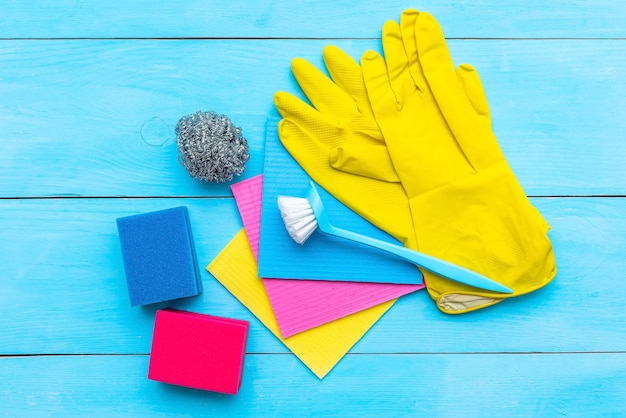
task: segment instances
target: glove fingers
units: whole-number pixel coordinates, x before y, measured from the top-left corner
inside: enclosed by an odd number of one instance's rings
[[[355,144],[353,143],[339,146],[332,149],[329,155],[329,162],[333,168],[356,175],[363,176],[387,182],[398,182],[400,181],[391,160],[386,145],[377,145]]]
[[[466,95],[477,115],[486,120],[491,127],[491,118],[490,111],[486,95],[478,73],[474,67],[469,64],[462,64],[457,68],[456,73],[457,77]]]
[[[339,128],[332,125],[322,114],[291,94],[279,91],[275,96],[276,107],[284,118],[279,125],[279,133],[284,145],[295,143],[288,148],[294,148],[294,154],[300,154],[300,149],[307,148],[307,152],[300,157],[306,161],[308,152],[312,155],[321,155],[315,159],[315,164],[331,165],[336,169],[355,175],[360,175],[388,182],[397,182],[397,175],[385,146],[373,141],[359,141],[358,143],[346,144],[339,132]]]
[[[327,115],[334,115],[337,119],[353,116],[359,112],[355,101],[318,69],[306,60],[299,58],[292,60],[292,71],[301,88],[316,109]]]
[[[426,91],[426,83],[419,59],[415,33],[415,26],[419,15],[419,11],[412,9],[407,9],[401,14],[400,23],[401,34],[405,52],[408,60],[408,67],[415,84],[421,92]]]
[[[380,55],[373,51],[366,51],[361,58],[361,66],[364,80],[371,105],[375,115],[379,115],[389,109],[395,109],[397,106],[396,96],[395,96],[389,80],[386,63]]]
[[[348,119],[342,123],[346,126],[350,126],[356,134],[360,135],[364,140],[378,142],[383,142],[382,134],[373,114],[372,108],[370,104],[361,69],[357,62],[336,46],[327,46],[324,50],[324,58],[325,64],[332,79],[336,86],[343,91],[343,95],[349,96],[356,106],[356,110],[352,109],[344,115]]]
[[[384,59],[386,62],[388,78],[392,89],[398,103],[404,103],[407,98],[405,95],[414,89],[406,88],[411,85],[415,85],[415,81],[413,80],[409,71],[409,60],[407,56],[403,42],[400,26],[394,21],[386,21],[383,27],[382,39],[384,54]]]
[[[278,133],[282,144],[294,158],[306,171],[310,167],[328,165],[327,159],[329,149],[326,145],[319,141],[307,130],[293,121],[288,119],[282,119],[278,125]]]
[[[314,180],[341,202],[372,223],[404,243],[411,243],[415,242],[414,230],[407,197],[400,183],[377,181],[371,178],[352,174],[344,171],[334,169],[329,163],[328,147],[291,120],[283,119],[278,126],[278,132],[281,142],[289,153],[307,173]]]
[[[355,101],[361,113],[372,115],[372,112],[360,67],[358,63],[342,50],[335,46],[330,45],[324,48],[323,54],[326,67],[334,83]]]
[[[463,150],[471,165],[476,169],[490,165],[496,160],[503,158],[495,137],[490,129],[480,120],[465,94],[454,69],[454,65],[445,41],[442,30],[436,20],[429,13],[421,13],[418,18],[416,26],[416,41],[418,45],[419,57],[425,77],[439,107],[455,137],[459,145]]]
[[[293,122],[296,121],[301,130],[308,132],[308,135],[314,135],[321,140],[336,137],[339,129],[335,123],[329,120],[326,116],[298,98],[286,92],[277,92],[274,96],[274,101],[277,109],[283,118]]]

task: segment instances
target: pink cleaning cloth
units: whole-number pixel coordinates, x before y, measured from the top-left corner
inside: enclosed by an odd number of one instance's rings
[[[416,285],[361,282],[280,279],[264,278],[263,281],[281,333],[284,338],[371,307],[423,288],[424,284]],[[258,259],[262,199],[263,174],[236,183],[231,186],[253,254]]]

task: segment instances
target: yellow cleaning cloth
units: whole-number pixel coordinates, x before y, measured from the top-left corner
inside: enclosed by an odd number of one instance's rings
[[[393,304],[395,299],[297,334],[286,339],[280,338],[280,332],[262,281],[258,278],[256,262],[250,247],[243,228],[208,266],[207,270],[243,304],[321,380]]]

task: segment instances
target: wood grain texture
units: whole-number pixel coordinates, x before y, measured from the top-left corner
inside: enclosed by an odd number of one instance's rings
[[[557,0],[547,3],[540,0],[512,0],[505,3],[486,0],[467,2],[426,0],[419,2],[403,0],[363,0],[356,3],[346,0],[320,0],[312,2],[294,2],[287,0],[260,1],[240,3],[215,0],[195,0],[160,2],[144,0],[130,2],[118,0],[103,2],[91,2],[80,0],[62,0],[52,3],[12,1],[3,2],[3,12],[0,18],[0,38],[56,38],[60,37],[115,38],[213,37],[220,38],[365,38],[380,37],[380,29],[386,20],[399,18],[401,11],[407,8],[417,8],[431,13],[442,21],[444,32],[450,38],[573,38],[606,37],[621,38],[626,35],[626,20],[621,2],[607,0],[595,0],[592,4],[582,0],[569,1]]]
[[[271,97],[278,90],[299,91],[289,70],[290,60],[299,55],[321,67],[321,52],[324,46],[334,42],[356,57],[369,48],[379,48],[378,41],[280,41],[0,41],[0,136],[3,140],[3,151],[0,155],[0,197],[62,196],[230,196],[228,185],[211,185],[192,179],[178,162],[173,128],[180,117],[198,110],[212,110],[229,115],[248,139],[252,157],[243,178],[261,173],[265,117],[276,112]],[[491,106],[494,128],[502,147],[527,194],[535,196],[586,195],[626,195],[626,146],[622,138],[626,125],[626,81],[618,69],[626,67],[626,41],[450,41],[451,51],[457,62],[470,62],[480,71]]]
[[[621,279],[626,267],[626,76],[626,4],[609,0],[430,1],[291,1],[227,2],[214,0],[89,2],[78,0],[47,2],[10,0],[0,5],[0,404],[0,416],[240,416],[479,417],[626,416],[626,366],[626,281]],[[288,67],[297,55],[322,67],[321,48],[335,43],[357,59],[366,49],[380,50],[381,25],[409,6],[427,10],[440,21],[456,63],[469,62],[479,70],[489,99],[495,132],[520,182],[550,224],[559,273],[544,290],[459,317],[441,314],[424,291],[401,298],[323,381],[318,380],[206,271],[202,270],[204,292],[198,297],[147,307],[130,308],[115,223],[117,217],[182,205],[188,206],[201,269],[212,260],[242,226],[228,184],[208,184],[192,179],[178,162],[173,130],[178,118],[201,109],[228,114],[248,139],[252,155],[243,179],[263,172],[264,127],[267,114],[276,114],[271,97],[280,89],[301,95]],[[146,379],[155,309],[167,306],[251,321],[242,390],[234,397],[161,384]]]
[[[0,354],[58,354],[67,353],[100,354],[105,353],[144,354],[149,353],[154,307],[131,308],[128,299],[115,221],[116,217],[181,205],[188,206],[200,266],[207,265],[241,227],[233,199],[76,199],[28,200],[0,200],[0,228],[8,239],[0,241],[0,275],[3,279],[0,298],[6,302],[0,305]],[[352,351],[360,353],[551,352],[626,352],[626,312],[621,308],[626,302],[626,283],[613,273],[626,270],[626,240],[625,199],[533,199],[553,228],[552,235],[559,271],[556,279],[545,288],[531,294],[470,314],[451,316],[439,313],[425,291],[403,297]],[[204,291],[200,297],[155,306],[170,306],[253,321],[248,351],[258,353],[286,351],[207,271],[202,271]]]
[[[303,369],[293,355],[246,355],[242,387],[236,397],[167,385],[147,380],[148,356],[71,356],[24,358],[0,358],[0,373],[12,379],[0,379],[0,397],[3,401],[3,412],[10,416],[105,416],[128,417],[144,416],[279,417],[343,417],[347,416],[368,417],[462,416],[467,417],[555,417],[623,416],[626,412],[623,396],[626,390],[626,354],[554,354],[472,355],[464,354],[408,355],[350,355],[325,380],[320,381]]]

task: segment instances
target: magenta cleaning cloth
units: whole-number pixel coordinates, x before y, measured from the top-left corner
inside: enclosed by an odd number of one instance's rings
[[[266,279],[263,282],[281,333],[284,338],[371,307],[423,288],[423,285],[414,285],[313,280]],[[258,259],[263,179],[263,175],[258,175],[231,186],[253,254]]]
[[[305,196],[310,178],[306,173],[288,153],[279,141],[277,130],[278,118],[270,118],[267,123],[266,132],[264,171],[259,257],[259,276],[272,278],[372,282],[406,284],[422,284],[422,276],[417,267],[406,261],[376,249],[326,235],[317,231],[302,245],[296,243],[288,234],[277,206],[278,195],[301,197]],[[318,188],[331,221],[335,226],[396,244],[401,245],[398,241],[353,212],[320,187]]]

